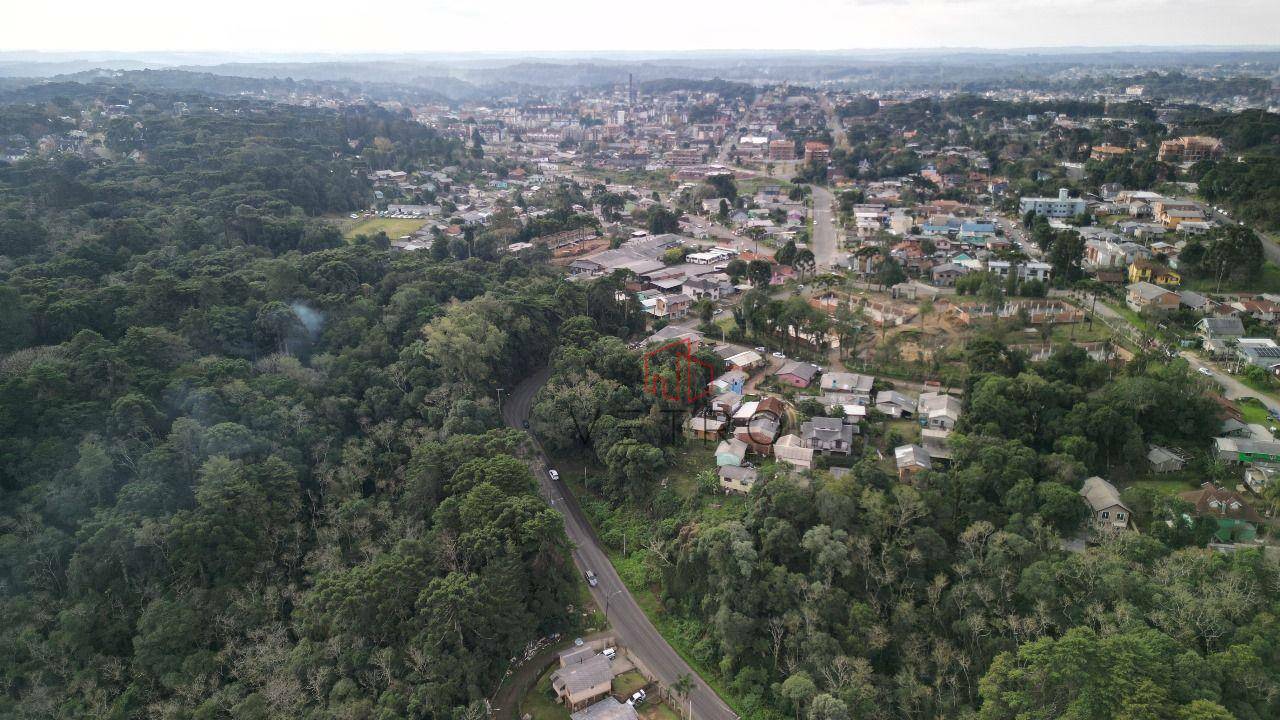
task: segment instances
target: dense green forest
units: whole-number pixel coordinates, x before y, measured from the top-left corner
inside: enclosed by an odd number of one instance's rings
[[[363,175],[371,167],[449,162],[458,149],[428,129],[375,108],[331,112],[208,99],[188,117],[168,113],[174,97],[121,94],[131,110],[108,122],[107,145],[116,160],[34,159],[0,169],[0,635],[0,716],[22,718],[470,717],[528,641],[568,626],[567,608],[579,599],[561,520],[536,495],[522,433],[502,429],[489,383],[513,381],[545,359],[563,317],[579,313],[580,303],[548,269],[509,257],[496,262],[392,253],[377,237],[349,243],[315,215],[361,207],[371,196]],[[98,106],[95,100],[67,97],[54,112],[72,114]],[[31,116],[30,108],[12,108],[5,117]]]

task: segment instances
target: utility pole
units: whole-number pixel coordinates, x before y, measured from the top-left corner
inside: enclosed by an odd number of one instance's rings
[[[499,414],[501,417],[502,413],[502,405],[501,400],[504,389],[499,387],[496,392],[497,392],[497,402]]]

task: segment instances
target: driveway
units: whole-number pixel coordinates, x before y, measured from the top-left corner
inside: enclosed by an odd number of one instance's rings
[[[599,607],[608,609],[608,622],[618,641],[646,665],[663,685],[670,687],[680,676],[688,674],[694,679],[694,689],[690,696],[693,717],[699,720],[737,720],[737,716],[697,675],[663,638],[623,584],[608,558],[594,530],[563,481],[552,481],[546,472],[550,460],[534,437],[535,469],[541,493],[551,506],[563,514],[566,534],[574,546],[572,557],[579,571],[593,570],[598,578],[598,585],[589,589]],[[502,405],[504,421],[513,428],[520,428],[529,417],[533,396],[550,378],[550,368],[544,368],[521,382]]]

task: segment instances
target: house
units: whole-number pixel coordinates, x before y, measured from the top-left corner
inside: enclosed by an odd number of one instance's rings
[[[1237,492],[1217,486],[1210,482],[1204,482],[1198,490],[1180,493],[1179,497],[1192,505],[1195,516],[1210,518],[1216,521],[1217,527],[1215,538],[1222,542],[1243,541],[1247,542],[1255,539],[1257,534],[1257,526],[1264,521],[1261,515],[1245,502],[1244,498]]]
[[[741,466],[744,460],[748,447],[746,443],[734,437],[721,441],[717,447],[715,453],[717,467],[736,466]]]
[[[753,350],[747,350],[735,354],[725,359],[726,364],[731,368],[744,371],[749,371],[761,366],[765,363],[763,356]]]
[[[608,695],[611,690],[613,673],[609,659],[588,646],[582,646],[561,654],[561,667],[550,676],[551,685],[559,700],[572,710],[579,710]],[[585,651],[590,650],[589,656]]]
[[[807,388],[819,370],[817,366],[809,363],[794,361],[788,361],[774,374],[778,381],[799,388]]]
[[[1203,348],[1215,354],[1223,354],[1226,349],[1226,343],[1231,340],[1237,340],[1243,336],[1245,331],[1242,321],[1238,316],[1232,315],[1223,317],[1204,317],[1196,324],[1196,332],[1202,339]]]
[[[962,404],[959,399],[952,396],[936,392],[927,392],[920,395],[918,405],[917,414],[925,423],[927,427],[938,429],[949,430],[953,429],[960,416]]]
[[[804,446],[802,439],[792,433],[778,439],[773,448],[773,454],[779,461],[788,463],[799,469],[804,470],[812,469],[814,450]]]
[[[1258,462],[1267,463],[1280,463],[1280,442],[1271,441],[1255,440],[1247,436],[1238,436],[1234,437],[1214,437],[1214,456],[1224,462],[1235,464],[1250,464]]]
[[[1181,455],[1169,449],[1151,444],[1147,457],[1153,471],[1157,473],[1176,472],[1182,470],[1186,460]]]
[[[702,416],[691,416],[685,423],[686,432],[691,437],[698,439],[709,440],[718,439],[724,430],[726,424],[725,420]]]
[[[1167,286],[1177,286],[1182,282],[1179,274],[1171,270],[1165,265],[1143,258],[1136,258],[1129,266],[1128,273],[1130,283],[1144,282]]]
[[[958,279],[970,272],[969,268],[953,263],[943,263],[930,269],[931,282],[936,286],[943,287],[953,287]]]
[[[890,390],[884,390],[876,394],[875,401],[876,409],[882,413],[897,418],[908,418],[914,415],[917,408],[917,403],[898,392]]]
[[[909,482],[920,472],[932,469],[931,457],[925,449],[919,445],[912,444],[895,447],[894,453],[896,466],[898,471],[899,481]]]
[[[1130,508],[1123,503],[1116,488],[1110,483],[1100,477],[1095,476],[1086,479],[1079,493],[1090,508],[1094,527],[1100,530],[1117,531],[1129,529],[1132,512]]]
[[[1280,348],[1275,341],[1268,338],[1236,338],[1236,352],[1239,359],[1243,362],[1263,368],[1270,371],[1280,365]]]
[[[736,369],[727,372],[719,376],[709,383],[708,388],[711,392],[722,394],[726,392],[731,392],[742,394],[746,383],[749,377],[747,373],[742,370]]]
[[[943,460],[950,461],[953,457],[952,451],[949,444],[949,438],[951,434],[951,430],[926,427],[921,429],[921,444],[932,460]]]
[[[841,418],[833,418],[816,416],[801,424],[800,436],[805,446],[819,452],[829,453],[850,454],[852,450],[852,439],[857,427],[852,424],[847,423]]]
[[[687,315],[692,303],[692,298],[682,293],[666,295],[656,297],[652,313],[656,318],[682,318]]]
[[[850,395],[853,402],[859,405],[867,405],[871,403],[871,396],[874,380],[871,376],[854,373],[840,372],[827,372],[822,375],[819,382],[820,388],[824,391]]]
[[[758,469],[739,466],[723,466],[718,468],[718,475],[721,488],[726,493],[748,494],[758,480]]]
[[[638,714],[633,704],[620,702],[616,698],[607,697],[570,715],[571,720],[637,720]]]
[[[684,280],[681,289],[682,294],[686,295],[692,298],[699,299],[719,300],[722,296],[722,287],[720,282],[706,278],[693,278]]]
[[[1126,303],[1134,312],[1139,312],[1145,309],[1168,312],[1176,311],[1181,301],[1178,294],[1170,291],[1148,282],[1135,282],[1126,287]]]
[[[717,416],[725,418],[731,418],[741,406],[743,398],[742,394],[734,391],[726,391],[713,398],[710,404],[711,409]]]

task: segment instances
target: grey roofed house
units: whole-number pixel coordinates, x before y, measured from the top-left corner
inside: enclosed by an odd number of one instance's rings
[[[728,492],[748,493],[758,479],[758,469],[739,466],[723,466],[718,468],[718,475],[721,487]]]
[[[902,394],[892,390],[884,390],[876,394],[875,401],[876,409],[885,414],[900,417],[913,415],[918,404]]]
[[[1101,477],[1094,476],[1086,479],[1079,494],[1090,507],[1095,524],[1112,529],[1123,529],[1128,527],[1132,512],[1121,499],[1118,491],[1113,485]]]
[[[894,452],[896,465],[899,471],[912,468],[932,469],[931,455],[920,445],[912,444],[907,444],[895,448]]]
[[[1237,436],[1248,436],[1251,432],[1246,424],[1233,418],[1227,418],[1222,421],[1219,430],[1219,435],[1228,437]]]
[[[622,703],[612,697],[606,697],[600,701],[570,715],[571,720],[636,720],[638,716],[634,706],[628,703]]]
[[[1233,314],[1225,317],[1204,317],[1196,324],[1196,329],[1199,334],[1207,339],[1239,338],[1244,336],[1245,330],[1241,319]]]
[[[830,391],[851,393],[869,397],[874,381],[873,377],[856,373],[840,372],[827,372],[822,375],[820,381],[820,389]]]
[[[611,682],[613,677],[613,671],[609,660],[602,654],[596,653],[585,660],[562,667],[552,674],[552,684],[558,688],[563,688],[571,696]]]
[[[1180,304],[1196,311],[1203,311],[1209,308],[1212,304],[1210,300],[1205,296],[1190,290],[1183,290],[1178,293],[1180,298]]]
[[[786,375],[794,376],[803,380],[807,383],[812,381],[813,377],[818,373],[819,368],[811,363],[796,361],[788,361],[774,374],[779,376]]]
[[[921,444],[932,459],[950,460],[954,457],[948,442],[952,430],[933,427],[926,427],[921,429]]]
[[[848,455],[851,451],[854,425],[845,423],[839,418],[813,417],[801,425],[800,435],[805,447],[824,452],[837,452]]]
[[[1149,450],[1147,458],[1154,472],[1175,472],[1181,470],[1184,464],[1183,458],[1178,454],[1160,446],[1152,445]]]

